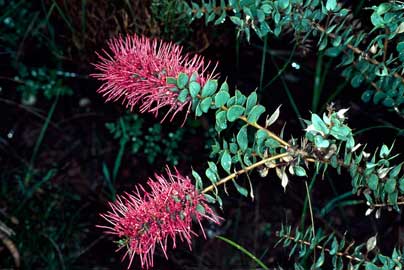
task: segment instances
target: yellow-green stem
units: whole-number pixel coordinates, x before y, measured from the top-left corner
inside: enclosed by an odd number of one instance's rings
[[[278,142],[285,147],[289,147],[290,145],[289,143],[285,141],[281,138],[266,128],[260,125],[255,122],[249,122],[247,118],[244,116],[240,116],[239,119],[243,121],[249,125],[261,130],[265,131],[268,135],[268,136],[272,138]],[[228,111],[228,108],[225,106],[221,106],[220,108],[225,111]],[[203,98],[199,95],[197,95],[197,98],[201,99]],[[214,105],[214,103],[211,104]]]
[[[209,186],[204,189],[201,193],[206,193],[212,190],[216,187],[226,183],[227,182],[235,178],[239,175],[243,174],[251,170],[268,162],[286,157],[290,155],[287,151],[284,153],[280,154],[264,159],[249,166],[241,170],[235,172],[220,180],[216,183]]]
[[[247,118],[244,116],[240,116],[239,119],[243,121],[249,125],[261,130],[265,131],[268,135],[270,137],[277,141],[282,145],[286,147],[289,147],[290,145],[289,143],[285,141],[281,138],[269,130],[264,127],[260,125],[255,122],[249,122]],[[223,106],[220,108],[225,111],[229,110],[228,109],[227,107]]]

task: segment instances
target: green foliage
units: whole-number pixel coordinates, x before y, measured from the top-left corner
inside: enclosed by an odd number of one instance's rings
[[[66,86],[64,80],[65,78],[69,78],[76,77],[76,73],[72,73],[55,70],[48,69],[43,67],[41,68],[28,68],[24,65],[20,65],[18,70],[19,74],[14,79],[21,83],[16,89],[22,93],[22,103],[30,105],[34,104],[37,98],[38,94],[43,94],[48,100],[56,96],[72,95],[73,91],[70,87]]]
[[[393,146],[389,147],[382,145],[380,151],[376,150],[370,159],[371,154],[364,151],[360,144],[356,145],[353,137],[352,130],[345,124],[346,116],[345,118],[346,109],[342,109],[337,112],[330,110],[328,115],[324,114],[322,120],[318,115],[312,114],[312,120],[307,122],[308,125],[305,137],[309,143],[304,146],[307,148],[312,148],[310,153],[317,161],[316,171],[323,169],[323,176],[330,165],[339,172],[344,168],[349,171],[352,178],[353,193],[363,193],[367,200],[371,210],[373,210],[375,204],[386,204],[392,206],[398,211],[397,198],[404,195],[404,193],[399,187],[399,183],[404,182],[404,175],[402,169],[402,163],[394,165],[391,161],[398,156],[392,154]],[[313,149],[310,143],[316,147]]]
[[[191,29],[187,26],[187,22],[191,19],[189,15],[183,12],[186,4],[183,0],[152,0],[150,5],[151,9],[151,18],[156,24],[160,26],[160,31],[159,36],[166,39],[170,40],[174,40],[180,42],[185,40],[191,34]]]
[[[16,174],[11,178],[0,180],[0,196],[7,207],[3,208],[6,214],[2,216],[0,223],[2,225],[0,231],[3,239],[4,224],[12,228],[9,241],[13,242],[19,255],[21,269],[29,269],[33,267],[44,269],[65,269],[74,268],[76,262],[91,239],[91,234],[87,231],[95,228],[88,218],[95,218],[95,213],[88,211],[89,203],[83,204],[80,195],[75,191],[65,186],[52,184],[58,173],[58,169],[51,169],[35,175],[29,185],[24,185],[22,175]],[[1,258],[2,268],[15,264],[11,260],[11,256],[4,254]]]
[[[296,254],[295,269],[305,269],[306,256],[314,257],[310,269],[321,269],[323,268],[340,270],[343,269],[359,269],[362,265],[366,270],[381,269],[402,269],[404,263],[403,254],[404,250],[394,249],[392,253],[391,257],[383,255],[377,252],[372,252],[377,246],[377,237],[370,237],[366,243],[354,246],[354,243],[350,243],[345,239],[339,239],[333,234],[324,234],[320,229],[314,236],[311,226],[302,232],[298,229],[292,230],[291,226],[282,226],[277,235],[280,239],[278,243],[290,249],[289,258]],[[317,257],[313,256],[317,252]]]
[[[144,153],[149,164],[155,163],[157,157],[163,156],[165,160],[173,165],[177,165],[181,157],[177,154],[185,133],[184,129],[179,129],[173,132],[168,132],[168,138],[162,138],[162,128],[160,124],[155,124],[149,127],[145,130],[144,126],[145,126],[144,120],[135,114],[131,114],[118,118],[117,122],[110,122],[105,125],[114,138],[122,143],[122,141],[128,141],[131,155],[135,154]]]
[[[193,88],[198,89],[192,98],[194,112],[197,117],[214,110],[215,114],[215,128],[218,138],[212,148],[211,154],[204,174],[211,184],[204,188],[201,176],[194,171],[193,175],[197,183],[197,188],[212,202],[218,202],[222,207],[222,201],[218,186],[223,185],[227,194],[226,183],[231,181],[235,189],[240,195],[254,197],[253,185],[247,176],[248,185],[242,184],[239,175],[244,174],[249,175],[250,171],[257,169],[261,176],[265,177],[270,169],[274,168],[285,192],[291,177],[306,177],[312,168],[314,175],[320,174],[324,176],[328,169],[333,168],[340,174],[343,169],[349,172],[352,179],[352,193],[365,196],[368,208],[365,214],[368,215],[376,209],[376,217],[380,218],[380,209],[384,207],[400,211],[399,207],[404,197],[404,177],[401,164],[393,164],[392,160],[398,156],[393,154],[393,146],[389,147],[384,145],[370,156],[361,145],[356,143],[352,129],[347,124],[347,109],[336,110],[332,104],[327,107],[327,112],[320,116],[311,112],[311,120],[303,120],[306,124],[305,134],[300,140],[292,138],[288,141],[283,140],[283,129],[278,136],[268,129],[280,117],[280,107],[267,117],[264,125],[260,124],[266,108],[259,104],[257,95],[254,91],[247,96],[238,90],[230,91],[226,81],[219,86],[216,80],[208,80],[204,86],[192,81]],[[296,244],[292,247],[291,256],[300,248],[299,258],[305,258],[315,250],[320,249],[320,256],[316,258],[311,267],[315,269],[319,268],[325,263],[326,255],[331,255],[333,269],[343,269],[345,265],[342,257],[352,256],[352,267],[364,266],[368,268],[390,265],[392,260],[399,265],[397,250],[391,258],[379,254],[370,260],[360,251],[363,246],[359,246],[352,255],[341,252],[347,246],[343,239],[340,243],[334,235],[323,236],[320,230],[316,236],[310,236],[311,228],[303,233],[296,231],[296,237],[290,235],[290,228],[281,230],[279,235],[285,246]],[[327,5],[330,10],[335,8],[332,1]],[[331,248],[320,248],[320,244],[325,246],[330,243]],[[228,137],[229,130],[234,130],[233,136]],[[296,269],[305,269],[297,262]],[[190,88],[189,84],[183,88]],[[207,192],[214,192],[209,196]]]
[[[335,0],[320,1],[316,0],[303,1],[299,0],[277,0],[243,1],[224,0],[198,3],[192,2],[192,6],[184,5],[185,13],[192,15],[191,21],[205,16],[205,23],[215,21],[215,25],[222,23],[228,18],[237,28],[239,34],[244,33],[248,41],[253,30],[261,39],[270,34],[278,37],[289,29],[294,32],[295,39],[305,41],[310,36],[316,37],[318,50],[323,52],[330,57],[340,57],[341,61],[339,65],[343,70],[342,75],[348,79],[353,87],[368,88],[363,93],[362,100],[366,102],[373,101],[374,104],[381,104],[388,108],[391,108],[399,114],[404,114],[404,79],[401,72],[404,67],[403,39],[404,27],[404,9],[403,4],[395,1],[383,3],[370,8],[373,12],[370,18],[374,28],[370,31],[359,29],[352,19],[351,11],[342,7],[343,5]],[[361,45],[366,42],[366,46]]]

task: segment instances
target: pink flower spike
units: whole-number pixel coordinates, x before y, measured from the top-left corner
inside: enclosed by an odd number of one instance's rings
[[[205,64],[204,57],[197,55],[182,55],[182,46],[176,44],[159,41],[155,39],[151,40],[143,36],[129,35],[125,37],[119,36],[109,41],[108,43],[111,54],[103,51],[104,56],[97,53],[100,61],[94,65],[98,72],[90,76],[94,77],[104,82],[98,90],[106,99],[106,101],[115,101],[120,100],[133,110],[134,106],[139,104],[140,108],[140,112],[152,112],[157,116],[160,109],[164,107],[168,107],[168,111],[161,121],[162,122],[171,114],[170,122],[172,121],[176,114],[186,109],[184,123],[189,113],[192,103],[192,99],[189,95],[183,103],[178,99],[179,91],[175,92],[171,90],[175,85],[166,83],[166,77],[172,77],[177,78],[180,73],[186,73],[190,79],[193,73],[197,76],[196,81],[203,86],[207,80],[217,76],[206,73],[210,63]],[[216,65],[212,72],[213,73],[217,65]]]
[[[208,205],[204,194],[199,193],[188,177],[182,176],[176,169],[173,174],[167,166],[166,170],[167,176],[155,174],[155,180],[149,179],[147,183],[148,189],[141,195],[139,190],[144,190],[141,186],[137,186],[133,194],[127,194],[118,197],[114,203],[110,203],[111,210],[101,216],[108,222],[108,226],[101,225],[97,227],[104,228],[106,233],[116,235],[120,238],[118,251],[126,246],[127,250],[123,258],[129,257],[129,269],[136,254],[140,257],[141,267],[146,269],[153,266],[153,255],[157,246],[159,246],[167,259],[167,253],[168,239],[171,239],[173,248],[176,248],[176,236],[182,242],[186,242],[191,250],[191,242],[193,237],[198,235],[191,228],[194,219],[199,225],[205,238],[205,233],[201,221],[208,220],[214,223],[219,224],[222,220]]]

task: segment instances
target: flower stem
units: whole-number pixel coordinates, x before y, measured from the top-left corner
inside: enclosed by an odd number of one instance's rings
[[[245,116],[241,116],[237,119],[239,119],[245,122],[245,123],[258,129],[260,129],[264,131],[268,134],[268,136],[275,140],[285,147],[290,147],[290,144],[266,128],[260,125],[255,122],[250,122]],[[225,111],[228,111],[228,108],[225,106],[221,106],[220,108]],[[202,99],[202,98],[199,94],[197,97],[198,99]],[[214,103],[211,104],[214,105]]]
[[[268,135],[268,136],[277,141],[282,145],[286,147],[289,147],[290,145],[289,143],[285,141],[281,138],[266,128],[260,125],[255,122],[249,122],[247,118],[244,116],[240,116],[239,119],[243,121],[249,125],[261,130],[265,131]],[[227,107],[223,106],[220,108],[225,111],[229,110],[228,109]]]
[[[209,186],[204,189],[201,193],[206,193],[212,190],[216,187],[226,183],[227,182],[235,178],[239,175],[243,174],[253,169],[266,163],[267,162],[283,158],[284,157],[290,156],[290,153],[286,152],[264,159],[263,159],[241,170],[235,172],[220,180],[216,183]]]

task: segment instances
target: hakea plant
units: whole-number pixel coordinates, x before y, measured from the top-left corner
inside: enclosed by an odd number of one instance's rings
[[[237,191],[244,196],[254,196],[252,183],[248,177],[249,190],[236,181],[239,175],[248,174],[255,169],[265,178],[269,169],[274,169],[281,181],[281,185],[286,189],[291,175],[307,178],[307,171],[314,163],[315,173],[324,175],[327,169],[331,167],[336,169],[338,173],[343,169],[347,170],[352,178],[352,192],[364,196],[369,207],[365,214],[370,214],[376,209],[376,217],[380,217],[380,208],[385,207],[399,211],[399,205],[404,204],[404,178],[401,164],[393,166],[392,161],[396,156],[391,154],[393,147],[383,146],[371,156],[361,144],[356,143],[352,130],[347,124],[346,109],[337,110],[332,106],[328,106],[327,111],[322,116],[312,113],[310,120],[305,120],[306,126],[304,138],[284,140],[282,130],[279,135],[268,128],[278,120],[280,108],[266,118],[264,126],[258,123],[266,108],[258,103],[257,93],[253,92],[246,96],[237,89],[234,95],[230,95],[228,84],[224,82],[219,86],[218,80],[208,73],[201,57],[181,56],[181,46],[150,40],[144,37],[130,36],[125,39],[121,37],[109,43],[114,55],[107,59],[101,57],[101,64],[94,65],[101,73],[93,76],[105,81],[99,92],[107,96],[107,100],[124,98],[131,107],[139,103],[141,111],[148,111],[156,114],[163,106],[169,106],[168,113],[173,112],[171,119],[183,108],[192,109],[197,117],[215,109],[215,128],[218,134],[230,128],[231,123],[239,121],[243,124],[231,139],[221,138],[222,143],[217,142],[212,147],[211,157],[216,158],[216,162],[209,161],[205,174],[211,183],[208,187],[203,187],[202,177],[195,171],[191,171],[196,183],[194,187],[190,180],[177,174],[166,184],[164,178],[158,177],[157,182],[148,182],[153,192],[149,193],[142,188],[138,188],[136,195],[118,199],[117,203],[111,204],[112,211],[103,216],[112,224],[107,230],[124,238],[123,245],[129,247],[127,254],[132,262],[135,254],[140,255],[142,266],[147,267],[152,265],[155,246],[160,245],[166,255],[167,239],[179,235],[181,239],[189,243],[193,234],[190,227],[192,215],[199,223],[203,218],[217,223],[221,221],[205,203],[216,202],[223,204],[217,189],[222,185],[227,193],[226,185],[231,182]],[[221,171],[226,171],[226,177],[220,177]],[[177,200],[172,195],[172,191],[176,192]],[[187,183],[186,189],[183,183]]]
[[[168,168],[166,168],[167,176],[155,174],[155,180],[151,179],[147,182],[149,190],[147,190],[140,185],[136,187],[134,194],[126,194],[126,196],[118,197],[116,201],[110,204],[111,210],[101,216],[111,225],[107,226],[101,225],[99,227],[106,229],[106,233],[117,235],[120,239],[118,242],[120,246],[118,249],[127,248],[124,258],[129,256],[129,269],[136,254],[140,257],[141,266],[146,269],[153,266],[153,255],[157,246],[160,246],[167,259],[167,249],[169,238],[173,243],[173,248],[176,248],[176,238],[178,237],[182,242],[186,242],[191,250],[191,239],[198,234],[191,229],[192,221],[196,220],[200,227],[204,237],[206,238],[201,221],[208,220],[214,223],[219,224],[221,220],[209,206],[206,201],[205,196],[197,191],[189,178],[182,175],[175,169],[175,174]]]
[[[159,111],[164,107],[169,109],[162,121],[172,113],[171,121],[178,112],[185,110],[186,117],[190,113],[191,99],[185,95],[175,86],[176,82],[173,78],[180,75],[190,77],[195,81],[202,84],[215,76],[214,69],[210,75],[207,71],[210,64],[205,62],[204,58],[198,55],[190,56],[182,54],[182,47],[173,43],[168,43],[135,35],[129,35],[125,37],[120,36],[117,38],[110,40],[109,45],[110,53],[104,50],[104,55],[98,54],[100,62],[94,65],[98,72],[91,75],[105,83],[97,90],[109,101],[121,100],[132,110],[135,105],[139,104],[141,112],[151,112],[157,115]]]

